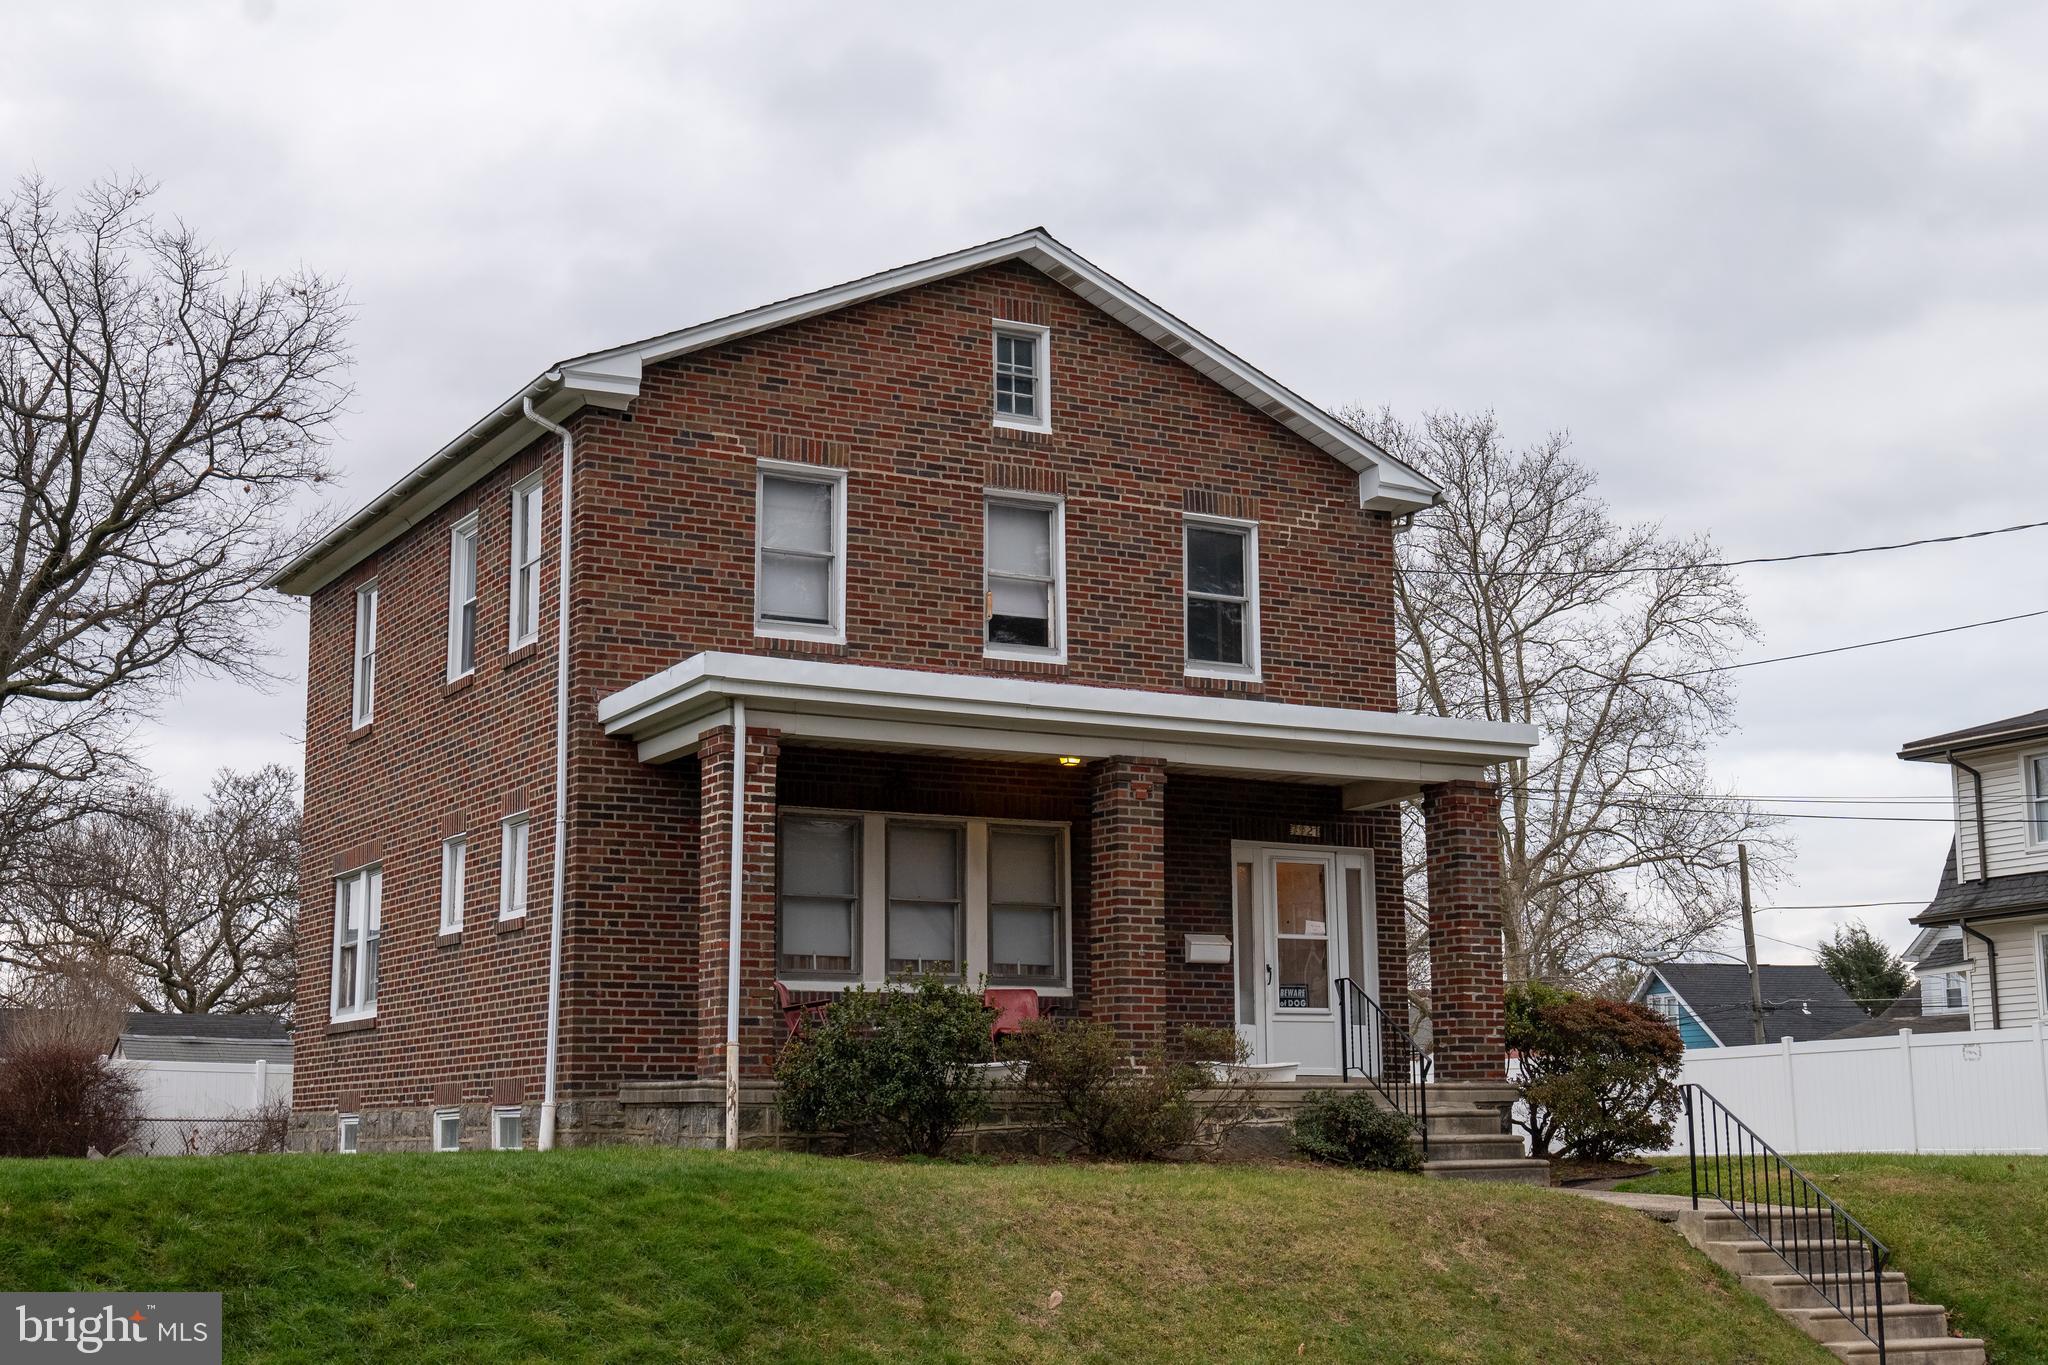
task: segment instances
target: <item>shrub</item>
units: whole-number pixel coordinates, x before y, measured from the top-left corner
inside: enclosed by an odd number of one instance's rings
[[[1293,1122],[1292,1143],[1297,1152],[1317,1161],[1374,1170],[1417,1171],[1423,1160],[1415,1142],[1415,1128],[1408,1119],[1382,1107],[1361,1090],[1347,1093],[1317,1091],[1307,1095]]]
[[[134,1082],[89,1043],[49,1038],[14,1042],[0,1058],[0,1157],[84,1157],[91,1151],[112,1155],[133,1140],[139,1128]]]
[[[1508,1045],[1521,1059],[1520,1087],[1527,1114],[1516,1121],[1529,1132],[1534,1154],[1547,1157],[1555,1140],[1566,1157],[1585,1160],[1609,1160],[1669,1144],[1680,1100],[1676,1084],[1684,1049],[1675,1026],[1644,1006],[1562,992],[1546,987],[1517,987],[1508,998]]]
[[[778,1066],[779,1108],[784,1121],[797,1132],[841,1132],[859,1145],[937,1156],[957,1130],[982,1118],[989,1109],[988,1079],[971,1065],[989,1060],[992,1012],[977,995],[948,985],[936,976],[926,976],[907,989],[849,990],[784,1048]]]
[[[1043,1105],[1043,1128],[1091,1156],[1125,1160],[1157,1160],[1183,1151],[1215,1149],[1250,1115],[1249,1094],[1243,1086],[1217,1076],[1216,1063],[1242,1063],[1246,1054],[1233,1029],[1187,1029],[1172,1054],[1157,1049],[1139,1062],[1111,1026],[1092,1020],[1065,1019],[1028,1021],[1017,1049],[1027,1064],[1022,1083],[1025,1094]]]

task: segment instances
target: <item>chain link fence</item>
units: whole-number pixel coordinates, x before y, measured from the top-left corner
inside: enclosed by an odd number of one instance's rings
[[[118,1156],[225,1155],[280,1153],[285,1151],[289,1111],[265,1111],[240,1116],[215,1118],[144,1117],[137,1120],[134,1135],[113,1154]]]

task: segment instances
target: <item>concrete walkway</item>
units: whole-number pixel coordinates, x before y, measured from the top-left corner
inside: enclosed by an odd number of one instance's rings
[[[1625,1192],[1599,1189],[1558,1186],[1553,1188],[1554,1192],[1597,1201],[1633,1210],[1647,1215],[1662,1222],[1675,1223],[1681,1214],[1693,1208],[1690,1196]]]

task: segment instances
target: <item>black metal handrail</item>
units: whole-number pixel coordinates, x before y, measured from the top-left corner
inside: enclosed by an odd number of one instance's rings
[[[1352,979],[1344,976],[1336,981],[1342,1049],[1341,1072],[1346,1081],[1356,1072],[1375,1086],[1392,1107],[1415,1123],[1425,1156],[1429,1146],[1427,1088],[1431,1059],[1409,1031],[1387,1014],[1377,1001]]]
[[[1779,1255],[1829,1305],[1878,1348],[1880,1365],[1886,1360],[1883,1272],[1890,1255],[1888,1247],[1707,1091],[1694,1083],[1681,1086],[1686,1117],[1693,1209],[1698,1210],[1702,1194],[1719,1201],[1758,1239]]]

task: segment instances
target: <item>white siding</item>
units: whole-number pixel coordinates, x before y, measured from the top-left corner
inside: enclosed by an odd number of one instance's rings
[[[2041,1016],[2039,936],[2048,928],[2048,915],[2017,920],[1987,921],[1975,926],[1996,945],[2000,1025],[2007,1029],[2027,1025]],[[1989,1029],[1992,1025],[1986,950],[1981,940],[1965,934],[1964,945],[1969,964],[1968,991],[1973,1029]]]
[[[2027,872],[2048,871],[2048,843],[2033,842],[2025,777],[2025,758],[2048,750],[2039,745],[1967,756],[1963,759],[1982,774],[1984,786],[1985,839],[1990,851],[1989,875],[1995,877]],[[1978,857],[1974,781],[1962,768],[1951,767],[1955,793],[1960,881],[1974,880],[1983,873]]]

